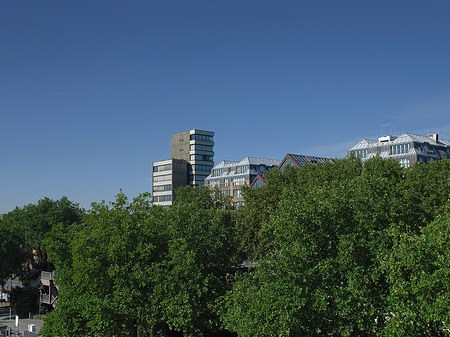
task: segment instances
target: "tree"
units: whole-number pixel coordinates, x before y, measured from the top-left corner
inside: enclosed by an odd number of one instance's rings
[[[418,234],[422,227],[430,223],[437,215],[441,213],[450,195],[450,162],[449,158],[429,163],[417,163],[412,167],[405,171],[405,177],[398,188],[399,194],[398,201],[393,208],[393,211],[396,216],[396,223],[403,226],[402,231],[412,231]]]
[[[177,198],[175,204],[167,210],[167,228],[169,235],[167,256],[158,267],[156,277],[157,285],[154,289],[153,298],[157,302],[162,314],[161,320],[172,330],[179,331],[185,336],[215,336],[224,331],[216,311],[216,300],[231,288],[229,279],[241,262],[243,258],[237,254],[237,243],[233,223],[233,212],[230,201],[217,190],[213,192],[204,186],[200,186],[196,188],[186,187],[177,190]]]
[[[42,242],[46,233],[50,231],[55,224],[62,223],[66,226],[80,222],[84,210],[79,207],[79,205],[69,200],[65,196],[56,201],[48,198],[44,198],[40,200],[35,204],[30,204],[26,205],[22,208],[17,207],[12,211],[2,216],[2,222],[12,230],[21,236],[25,247],[29,250],[35,250],[36,257],[42,262],[46,260],[45,253],[42,249]]]
[[[380,272],[379,254],[385,242],[385,234],[391,223],[390,208],[399,181],[402,177],[402,170],[398,163],[377,158],[366,162],[363,168],[359,159],[351,158],[326,165],[308,166],[296,171],[297,177],[289,180],[281,190],[276,207],[272,208],[266,222],[261,223],[261,235],[272,241],[272,247],[259,261],[259,265],[247,273],[239,275],[233,289],[224,298],[224,308],[222,316],[226,327],[242,336],[297,336],[301,335],[316,336],[376,336],[382,329],[383,323],[379,319],[385,305],[385,296],[388,286]],[[271,189],[269,180],[264,188]]]
[[[396,227],[392,233],[395,243],[392,251],[388,258],[384,261],[383,266],[388,273],[390,286],[389,305],[387,312],[388,322],[385,332],[385,336],[446,336],[450,335],[450,299],[449,295],[450,285],[450,248],[448,244],[450,240],[450,204],[447,204],[446,210],[418,233],[400,233]]]
[[[118,194],[116,201],[108,205],[104,203],[93,205],[79,230],[65,236],[57,226],[51,235],[55,237],[61,236],[68,241],[69,250],[58,244],[48,245],[49,257],[56,265],[56,280],[60,288],[58,305],[55,311],[49,314],[41,331],[44,336],[78,336],[88,334],[98,336],[137,336],[138,329],[152,335],[170,335],[199,336],[222,331],[216,311],[216,299],[231,287],[227,279],[237,264],[235,238],[233,230],[230,206],[220,193],[213,193],[205,187],[194,188],[187,187],[178,191],[176,204],[168,209],[150,205],[150,194],[143,194],[129,202],[123,193]]]
[[[20,273],[23,267],[24,263],[30,260],[31,254],[25,249],[23,239],[15,232],[10,229],[7,223],[0,218],[0,257],[1,255],[0,264],[0,286],[3,287],[5,281],[13,275]]]
[[[124,194],[119,193],[115,202],[108,206],[104,203],[93,204],[92,208],[84,218],[84,223],[80,231],[68,237],[70,250],[66,251],[55,245],[48,247],[50,260],[55,261],[56,271],[56,280],[60,288],[58,305],[55,311],[48,316],[43,329],[43,336],[78,336],[88,333],[100,336],[136,336],[138,324],[154,323],[154,313],[146,302],[153,285],[152,263],[158,262],[166,250],[165,232],[159,219],[163,213],[160,209],[151,207],[149,194],[142,194],[130,203]]]

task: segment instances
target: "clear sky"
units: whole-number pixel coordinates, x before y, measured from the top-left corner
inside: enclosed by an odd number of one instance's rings
[[[148,1],[84,0],[72,1],[50,0],[0,0],[0,214],[46,197],[57,199],[64,195],[87,209],[91,202],[110,201],[122,189],[130,198],[151,189],[151,162],[170,158],[170,134],[195,128],[215,131],[215,163],[225,160],[240,160],[247,156],[281,159],[289,152],[309,155],[343,157],[348,149],[362,139],[406,132],[422,134],[439,133],[440,138],[450,139],[450,1],[381,0],[371,1],[321,0],[299,1],[232,0]]]

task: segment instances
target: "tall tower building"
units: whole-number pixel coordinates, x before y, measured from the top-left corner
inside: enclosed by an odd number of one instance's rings
[[[189,185],[194,186],[202,185],[205,179],[211,172],[214,162],[213,160],[214,154],[213,148],[214,144],[213,138],[215,132],[202,130],[194,129],[187,131],[175,134],[171,136],[171,159],[154,162],[152,179],[153,187],[153,203],[157,205],[167,206],[172,204],[176,197],[175,192],[177,187]]]

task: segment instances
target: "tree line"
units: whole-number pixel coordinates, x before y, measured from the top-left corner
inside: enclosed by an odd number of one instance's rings
[[[395,161],[375,158],[362,163],[358,158],[345,158],[329,163],[269,171],[265,177],[266,186],[253,190],[244,187],[245,206],[237,210],[232,208],[231,201],[217,190],[187,187],[178,189],[176,203],[167,209],[152,205],[150,195],[146,192],[131,200],[120,192],[112,203],[94,203],[88,212],[66,198],[56,201],[46,199],[0,216],[0,230],[2,234],[0,280],[20,271],[31,247],[39,254],[46,255],[54,268],[59,290],[57,308],[47,315],[41,334],[47,336],[325,336],[450,336],[450,160],[443,160],[404,169]],[[242,264],[244,260],[256,262],[249,267]]]

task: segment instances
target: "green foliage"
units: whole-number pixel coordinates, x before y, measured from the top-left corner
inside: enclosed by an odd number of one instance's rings
[[[230,287],[226,277],[234,272],[234,267],[242,261],[237,254],[237,247],[232,220],[231,204],[218,193],[213,193],[205,187],[196,188],[186,187],[177,190],[177,200],[174,206],[167,210],[167,229],[170,237],[167,257],[161,265],[154,296],[159,299],[164,322],[173,330],[182,331],[184,336],[200,336],[221,330],[219,319],[215,312],[215,306],[217,298],[225,293]]]
[[[412,231],[419,234],[421,228],[431,222],[436,216],[442,212],[444,206],[450,195],[450,160],[445,159],[425,164],[418,163],[406,171],[405,178],[399,187],[400,200],[396,205],[397,223],[403,224],[403,230]]]
[[[215,309],[216,299],[231,287],[226,278],[233,270],[232,266],[239,262],[236,253],[229,201],[203,187],[193,189],[188,187],[179,190],[176,204],[168,209],[151,206],[149,194],[143,194],[129,202],[124,194],[120,193],[113,204],[93,204],[92,209],[84,218],[83,224],[74,231],[64,234],[61,227],[56,227],[48,238],[63,237],[65,244],[48,244],[49,256],[55,261],[57,282],[60,288],[58,305],[55,311],[49,314],[42,331],[44,336],[78,336],[88,334],[99,336],[136,336],[138,329],[157,335],[182,332],[184,336],[199,336],[222,330]]]
[[[450,173],[446,162],[403,171],[397,162],[375,158],[362,165],[358,159],[350,158],[325,165],[307,166],[300,170],[288,170],[272,173],[277,186],[271,186],[271,175],[262,189],[246,192],[246,206],[241,216],[251,224],[246,238],[254,238],[243,243],[259,258],[259,265],[248,272],[238,276],[233,288],[223,299],[222,318],[226,327],[242,336],[378,336],[394,329],[388,318],[390,312],[396,312],[391,291],[392,283],[399,277],[385,266],[391,264],[398,258],[391,253],[398,236],[419,223],[425,224],[436,216],[449,197],[448,188]],[[425,332],[419,329],[416,334],[405,328],[395,335],[420,335]],[[263,216],[259,216],[261,200],[267,202],[268,208]],[[438,326],[439,320],[432,321],[428,319],[423,326]],[[420,256],[425,255],[413,247],[408,248]],[[440,291],[444,293],[448,288],[439,284]],[[405,226],[412,217],[420,219]],[[410,296],[412,308],[414,301],[421,300]],[[439,319],[446,321],[445,312]],[[277,193],[269,198],[264,194]],[[429,273],[421,267],[421,273]],[[427,177],[424,183],[420,177]],[[412,285],[409,279],[405,284]],[[244,226],[239,229],[245,233]],[[415,204],[419,206],[412,210]]]
[[[55,264],[60,296],[57,309],[49,314],[42,332],[46,336],[136,336],[139,328],[142,335],[161,336],[218,336],[233,332],[240,336],[433,336],[448,335],[449,323],[450,229],[450,161],[446,160],[404,169],[395,161],[374,158],[362,164],[359,159],[353,157],[319,165],[307,165],[301,169],[286,167],[283,172],[274,169],[266,175],[266,186],[256,190],[244,189],[245,208],[232,210],[230,199],[206,188],[180,188],[174,205],[166,209],[151,205],[149,194],[142,195],[130,202],[121,192],[113,204],[95,204],[81,222],[74,225],[54,224],[44,240],[50,258]],[[259,264],[247,269],[240,267],[244,258],[253,258]]]
[[[387,312],[389,319],[386,331],[386,336],[403,336],[407,335],[428,336],[450,336],[450,299],[449,295],[450,287],[450,229],[450,204],[448,204],[447,209],[418,234],[412,233],[399,233],[394,230],[393,235],[395,242],[392,253],[383,263],[383,267],[387,270],[391,286],[389,296],[389,306]]]
[[[46,253],[42,249],[42,244],[44,236],[55,226],[61,225],[67,228],[73,223],[79,222],[83,210],[79,208],[78,204],[71,202],[65,196],[59,200],[54,201],[48,198],[41,199],[35,204],[31,204],[27,205],[22,208],[18,207],[11,212],[1,215],[0,222],[0,231],[2,238],[0,244],[0,255],[2,258],[0,261],[0,283],[13,274],[19,275],[25,280],[30,273],[26,268],[26,262],[32,263],[32,250],[41,263],[46,260]],[[36,276],[32,272],[30,276]]]
[[[30,204],[26,205],[22,208],[18,207],[12,211],[1,216],[3,222],[22,237],[25,244],[29,250],[34,249],[42,261],[45,257],[41,250],[43,239],[46,233],[50,231],[55,224],[62,223],[67,226],[80,221],[80,218],[84,211],[76,203],[69,201],[67,197],[63,197],[57,201],[47,198],[40,199],[36,204]]]
[[[31,254],[25,249],[23,240],[18,233],[11,230],[7,223],[0,218],[0,287],[2,287],[7,279],[13,275],[18,274],[22,271],[24,263],[31,259]]]
[[[50,336],[57,334],[64,336],[75,336],[90,332],[100,336],[113,335],[132,335],[136,329],[137,321],[147,314],[144,310],[147,291],[152,281],[152,272],[149,263],[158,259],[164,248],[163,233],[158,209],[152,212],[148,194],[144,194],[136,198],[130,203],[121,192],[114,203],[109,206],[104,203],[92,204],[92,209],[84,218],[84,223],[78,232],[73,231],[65,236],[69,244],[67,250],[56,244],[48,246],[50,256],[56,267],[56,280],[60,287],[58,307],[50,316],[43,329],[43,335]],[[53,233],[56,237],[61,229],[56,227],[57,233]],[[67,324],[72,327],[67,330]]]

